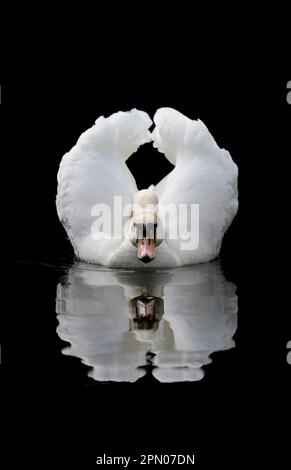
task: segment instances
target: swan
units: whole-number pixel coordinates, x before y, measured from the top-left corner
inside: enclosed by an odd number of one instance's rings
[[[106,118],[102,116],[98,118],[93,126],[82,134],[73,148],[62,157],[57,177],[58,183],[56,202],[58,216],[66,231],[77,256],[80,260],[113,268],[164,267],[170,268],[211,261],[219,255],[223,236],[236,214],[238,207],[237,179],[238,169],[227,150],[219,148],[206,126],[201,120],[192,120],[173,108],[159,108],[154,115],[155,129],[150,132],[152,121],[146,112],[136,109],[126,112],[117,112]],[[138,190],[135,180],[125,162],[140,146],[150,142],[174,165],[174,169],[155,186]]]

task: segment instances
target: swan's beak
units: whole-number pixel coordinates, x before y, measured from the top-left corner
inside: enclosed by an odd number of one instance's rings
[[[141,238],[143,239],[138,239],[137,246],[138,254],[138,258],[145,263],[149,263],[151,261],[155,258],[155,248],[156,244],[155,239]]]

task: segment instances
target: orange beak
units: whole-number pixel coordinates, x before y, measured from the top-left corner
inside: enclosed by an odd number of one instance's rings
[[[137,244],[138,258],[145,263],[149,263],[151,261],[155,258],[155,249],[156,243],[154,239],[143,238],[138,240]]]

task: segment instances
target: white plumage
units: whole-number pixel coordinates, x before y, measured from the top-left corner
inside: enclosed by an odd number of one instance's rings
[[[119,112],[107,118],[99,117],[94,126],[82,134],[77,143],[62,159],[58,175],[57,209],[59,217],[67,232],[77,256],[84,261],[114,267],[145,267],[136,256],[136,249],[131,242],[129,233],[132,223],[130,214],[124,217],[122,238],[115,240],[106,230],[99,234],[98,240],[92,236],[91,229],[95,219],[91,209],[97,204],[105,204],[113,210],[114,196],[122,196],[123,204],[130,204],[138,190],[135,180],[125,163],[127,159],[141,145],[153,140],[153,145],[176,166],[153,190],[158,197],[160,210],[169,204],[188,204],[185,216],[189,218],[191,204],[199,204],[199,243],[197,249],[181,250],[182,239],[169,239],[167,222],[165,228],[165,238],[156,251],[156,257],[147,267],[172,267],[208,261],[218,256],[223,236],[236,213],[238,205],[237,194],[237,167],[226,150],[219,148],[207,128],[200,120],[196,121],[190,119],[173,109],[161,108],[156,113],[154,118],[155,128],[151,134],[149,130],[152,122],[146,113],[135,109],[129,112]]]

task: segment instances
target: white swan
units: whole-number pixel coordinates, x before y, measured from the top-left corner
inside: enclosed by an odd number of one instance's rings
[[[58,191],[56,200],[58,215],[67,232],[78,258],[85,261],[112,267],[139,267],[144,266],[140,261],[149,262],[151,267],[172,267],[209,261],[218,256],[223,236],[234,217],[238,208],[237,187],[237,168],[228,151],[220,149],[204,124],[199,120],[193,121],[172,108],[160,108],[154,116],[155,129],[150,133],[151,120],[145,112],[134,109],[129,112],[119,112],[107,118],[99,117],[94,126],[81,135],[76,145],[63,157],[58,174]],[[138,192],[135,181],[125,162],[141,145],[152,140],[153,144],[176,167],[156,186]],[[185,226],[192,241],[193,233],[193,210],[199,203],[199,219],[196,212],[195,232],[198,232],[197,220],[199,220],[199,236],[194,243],[185,245]],[[122,202],[122,208],[128,208],[121,220],[121,230],[114,233],[120,219],[115,215]],[[171,231],[171,221],[178,227],[176,234]],[[177,210],[177,219],[174,211],[167,212],[169,207]],[[100,206],[105,211],[100,220]]]

